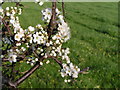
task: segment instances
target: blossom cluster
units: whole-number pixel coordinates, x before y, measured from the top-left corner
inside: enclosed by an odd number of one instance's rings
[[[61,71],[61,76],[64,77],[68,75],[74,78],[78,78],[78,73],[79,75],[80,69],[79,70],[78,66],[73,65],[73,63],[68,63],[70,64],[63,63],[62,66],[63,64],[63,69]]]
[[[20,55],[24,56],[27,52],[27,56],[22,60],[25,61],[26,61],[26,63],[31,65],[32,67],[36,62],[40,62],[40,65],[44,65],[42,61],[39,61],[39,57],[41,57],[48,58],[49,56],[57,58],[57,57],[61,58],[62,62],[65,62],[62,64],[63,68],[61,70],[61,75],[62,77],[69,76],[75,78],[77,78],[80,70],[79,68],[71,63],[69,56],[70,51],[69,48],[62,48],[63,43],[70,39],[70,29],[65,21],[63,16],[61,12],[56,8],[56,15],[57,21],[56,19],[57,25],[57,29],[56,31],[57,33],[51,35],[51,39],[49,41],[48,37],[49,39],[48,33],[46,27],[45,27],[40,24],[36,25],[35,27],[31,26],[30,26],[26,29],[24,29],[21,27],[18,15],[21,15],[22,11],[22,9],[17,7],[6,7],[6,8],[4,11],[3,8],[0,12],[1,13],[0,17],[4,19],[5,17],[9,18],[9,20],[10,32],[12,32],[12,35],[7,37],[6,36],[2,38],[2,40],[4,43],[9,41],[10,43],[7,44],[13,44],[9,50],[7,50],[7,54],[3,55],[3,57],[8,57],[8,59],[11,63],[16,62],[17,64],[17,58],[19,58],[19,54]],[[50,20],[52,16],[52,9],[48,8],[41,11],[43,16],[42,19],[48,25],[46,25],[47,27],[50,22]],[[45,63],[47,64],[50,62],[49,60]],[[64,82],[69,82],[69,80],[68,80]],[[39,2],[39,0],[36,1]]]
[[[56,22],[58,23],[58,33],[52,37],[53,40],[57,40],[56,39],[60,41],[65,42],[70,39],[70,29],[64,19],[63,15],[61,15],[61,13],[56,7],[56,14],[57,18]],[[50,8],[46,8],[48,9],[45,9],[41,11],[43,16],[43,21],[47,22],[48,23],[49,23],[52,15],[52,9]]]

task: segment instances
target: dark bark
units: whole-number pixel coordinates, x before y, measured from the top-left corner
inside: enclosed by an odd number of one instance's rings
[[[32,74],[40,67],[40,62],[37,62],[31,69],[27,71],[24,75],[14,82],[10,81],[10,80],[5,78],[5,80],[3,79],[4,84],[5,84],[13,88],[15,88],[21,83],[25,80]],[[62,66],[62,62],[57,59],[57,58],[52,56],[48,56],[48,58],[52,58],[53,59],[59,64],[62,69],[63,67]],[[41,57],[40,61],[42,61],[46,58],[43,57]]]
[[[16,7],[20,6],[24,7],[24,5],[19,2],[14,2],[16,3]]]
[[[38,62],[28,71],[20,78],[14,82],[8,81],[8,85],[11,87],[15,88],[26,79],[33,73],[40,67],[40,63]],[[42,57],[41,59],[43,59]]]
[[[64,4],[63,0],[62,1],[62,9],[63,15],[65,18],[65,13]]]
[[[9,26],[5,21],[3,17],[2,22],[4,25],[6,30],[7,28],[7,30],[12,37],[12,34]],[[4,32],[4,31],[3,30],[3,32]]]
[[[84,69],[79,72],[79,73],[83,73],[89,70],[89,67],[88,67]]]
[[[62,63],[63,62],[59,61],[56,57],[50,57],[53,59],[59,64],[61,68],[63,68]]]
[[[50,41],[52,33],[55,28],[56,30],[56,0],[54,0],[52,3],[52,16],[49,24],[48,27],[47,31],[49,39]]]

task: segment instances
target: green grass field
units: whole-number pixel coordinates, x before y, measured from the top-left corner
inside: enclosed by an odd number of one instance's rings
[[[118,78],[120,75],[118,72],[118,54],[117,56],[118,50],[118,3],[80,3],[76,2],[78,3],[65,3],[66,19],[71,29],[71,38],[68,42],[64,44],[65,47],[69,47],[71,52],[70,57],[72,62],[79,66],[81,70],[87,67],[90,67],[89,73],[85,74],[79,74],[79,78],[73,83],[65,83],[64,80],[58,72],[59,68],[60,68],[55,62],[51,60],[51,63],[47,65],[46,64],[44,65],[40,68],[32,75],[19,86],[21,88],[115,88],[119,87],[120,82],[119,84]],[[42,25],[41,15],[40,11],[45,8],[50,7],[51,7],[51,3],[45,3],[44,6],[40,7],[40,6],[34,3],[23,3],[24,7],[25,5],[22,16],[20,16],[20,21],[23,28],[27,28],[29,25],[34,26],[41,22]],[[25,64],[24,65],[19,68],[19,69],[23,71],[29,68],[30,68],[30,66]],[[8,6],[8,2],[2,6],[4,7]],[[60,2],[58,5],[59,9],[61,9],[60,4],[61,6]],[[11,3],[9,3],[9,6],[14,5]]]

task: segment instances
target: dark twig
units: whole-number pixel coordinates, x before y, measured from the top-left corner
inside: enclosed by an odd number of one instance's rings
[[[65,12],[64,5],[64,1],[62,0],[62,9],[63,15],[65,18]]]
[[[79,73],[83,73],[89,70],[89,67],[88,67],[84,69],[79,72]]]
[[[40,64],[38,61],[30,70],[26,71],[26,72],[22,77],[17,80],[16,79],[16,83],[15,81],[14,83],[8,80],[8,83],[7,84],[11,87],[15,88],[26,79],[34,72],[39,68]],[[52,56],[48,56],[48,58],[52,58],[53,59],[59,64],[62,69],[63,67],[62,66],[62,62],[57,59],[57,58]],[[46,57],[41,57],[41,60],[39,61],[43,61],[45,58]]]
[[[12,35],[9,25],[8,26],[4,20],[3,18],[2,20],[3,24],[4,24],[8,31],[10,35]]]
[[[25,73],[22,77],[17,80],[16,79],[16,83],[15,81],[14,83],[10,81],[8,82],[9,86],[16,88],[16,87],[26,79],[34,72],[39,68],[40,64],[38,61],[30,70]],[[41,59],[43,59],[42,57]]]
[[[52,16],[50,20],[50,22],[48,26],[47,33],[48,33],[49,41],[51,39],[51,35],[53,31],[56,27],[56,0],[53,0],[52,5]]]
[[[56,57],[50,57],[53,59],[59,64],[61,68],[63,68],[62,63],[63,62],[59,61]]]
[[[16,7],[20,6],[24,7],[24,5],[19,2],[14,2],[16,3]]]

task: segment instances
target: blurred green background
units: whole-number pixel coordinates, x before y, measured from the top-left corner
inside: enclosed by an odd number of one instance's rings
[[[81,70],[87,67],[90,67],[89,73],[85,74],[79,74],[79,78],[73,83],[65,83],[63,79],[58,71],[60,68],[53,60],[49,60],[51,61],[51,63],[47,65],[45,64],[35,72],[29,78],[19,85],[20,88],[115,88],[119,87],[119,83],[118,78],[120,75],[118,72],[118,25],[118,3],[83,3],[77,2],[67,3],[66,1],[65,5],[66,19],[71,29],[71,38],[68,42],[64,44],[64,47],[69,47],[71,52],[70,57],[72,62],[79,66]],[[23,14],[20,16],[20,20],[21,24],[24,29],[31,25],[32,26],[34,26],[38,24],[38,23],[43,24],[41,13],[41,10],[45,8],[51,7],[51,3],[45,3],[41,8],[38,4],[32,3],[22,3],[24,5]],[[30,68],[30,66],[24,63],[23,65],[18,68],[22,71],[24,71]],[[5,3],[3,6],[4,9],[7,6],[13,6],[16,4],[12,3]],[[61,3],[57,3],[58,7],[61,11]]]

